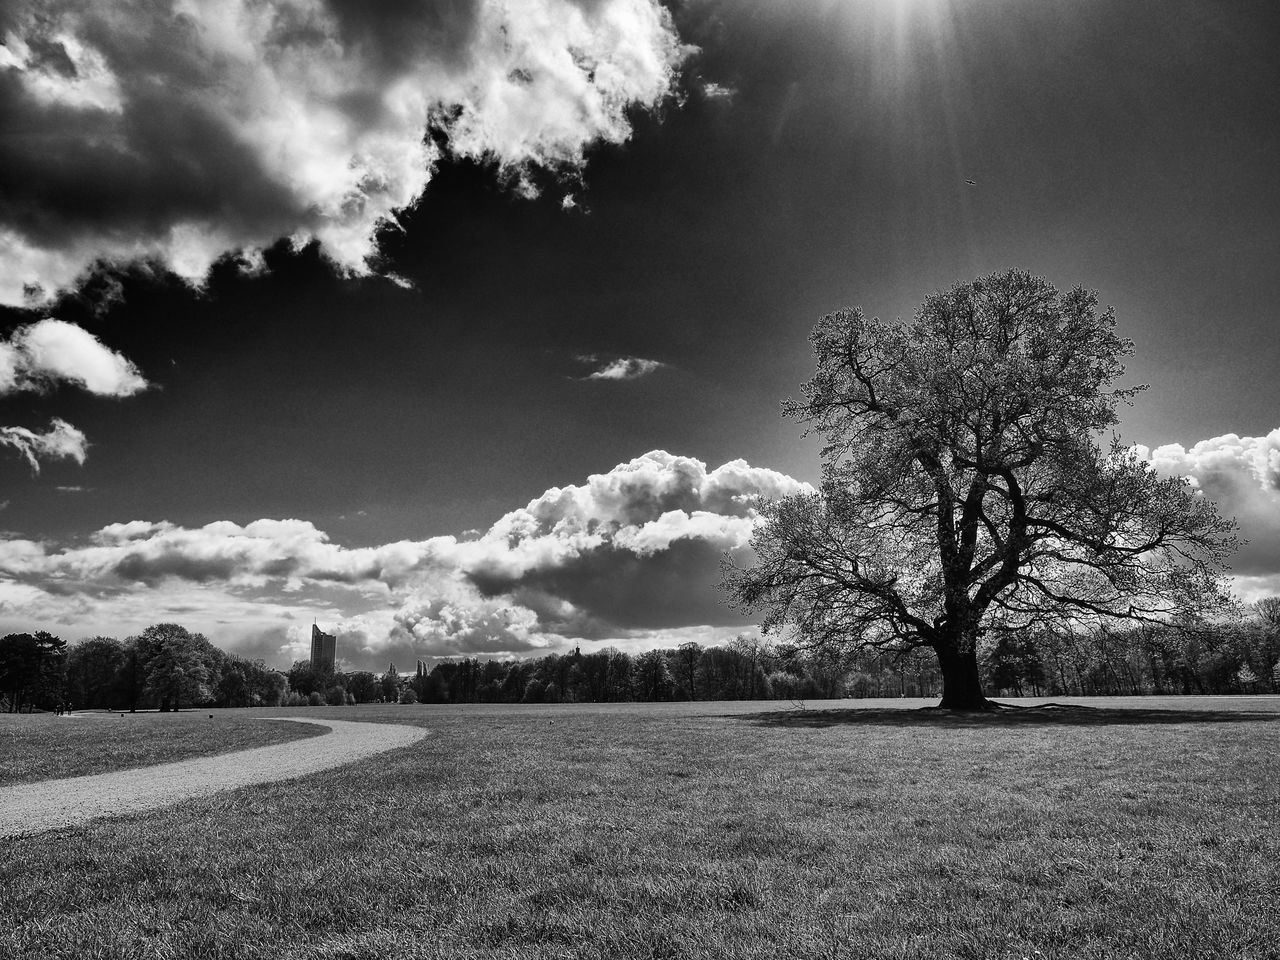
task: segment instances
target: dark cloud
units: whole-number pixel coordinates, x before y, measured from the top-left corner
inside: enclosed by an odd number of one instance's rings
[[[329,6],[339,23],[339,33],[346,48],[360,51],[360,57],[389,76],[405,73],[424,55],[455,70],[464,68],[479,25],[480,1],[476,0],[329,0]],[[286,28],[279,31],[279,43],[292,45]]]
[[[128,554],[112,566],[112,573],[121,579],[154,586],[168,579],[179,579],[197,583],[228,582],[245,573],[246,563],[244,557],[231,554],[212,556],[193,555],[181,549],[181,545],[173,544],[159,551],[141,551]],[[283,578],[291,575],[298,567],[299,560],[291,558],[279,558],[253,567],[255,574]]]
[[[472,578],[482,592],[490,596],[503,595],[522,596],[528,591],[570,602],[580,613],[580,619],[569,619],[555,626],[566,633],[591,638],[637,629],[655,629],[695,625],[745,624],[743,617],[720,602],[718,587],[723,546],[703,540],[676,540],[661,552],[643,556],[615,547],[603,547],[578,556],[558,566],[534,570],[514,581],[476,576]]]

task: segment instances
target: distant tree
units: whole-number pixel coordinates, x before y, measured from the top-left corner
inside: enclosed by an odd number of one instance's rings
[[[411,686],[406,685],[400,693],[398,702],[402,704],[415,704],[419,702],[416,692]]]
[[[500,702],[502,698],[502,690],[507,671],[507,665],[498,660],[490,659],[480,664],[477,671],[476,688],[476,701],[484,703]],[[419,701],[423,700],[419,689]]]
[[[566,702],[591,702],[595,701],[582,663],[574,663],[569,666],[563,690],[563,697]]]
[[[541,702],[550,703],[559,703],[564,702],[565,695],[563,691],[567,688],[564,686],[548,679],[542,688]],[[571,668],[565,667],[566,672]]]
[[[209,648],[205,660],[209,673],[206,683],[211,688],[216,705],[224,707],[262,706],[278,706],[284,702],[289,688],[287,676],[269,668],[261,659],[250,660],[215,648]]]
[[[639,700],[653,702],[670,701],[675,688],[667,656],[660,650],[649,650],[636,657],[633,670],[635,695]]]
[[[402,680],[393,663],[390,663],[387,672],[382,675],[380,682],[384,701],[388,703],[394,703],[398,701]]]
[[[816,697],[815,689],[811,679],[806,676],[800,676],[787,670],[777,670],[768,675],[769,685],[772,697],[785,700],[802,700]]]
[[[253,661],[257,669],[253,686],[255,701],[255,705],[274,706],[283,705],[288,691],[288,684],[287,677],[278,671],[267,668],[264,662],[260,660]]]
[[[227,658],[221,666],[214,686],[218,705],[226,707],[249,705],[252,700],[252,693],[250,676],[245,663],[237,658]]]
[[[785,412],[825,438],[821,491],[790,496],[764,506],[751,543],[757,562],[745,569],[726,559],[725,587],[732,602],[749,613],[762,613],[765,629],[791,628],[806,645],[858,645],[896,651],[931,648],[941,668],[944,708],[988,709],[977,664],[980,639],[994,629],[1026,630],[1048,622],[1159,621],[1221,608],[1224,561],[1236,544],[1231,523],[1181,478],[1162,479],[1114,439],[1105,453],[1097,438],[1119,421],[1115,410],[1142,389],[1114,387],[1133,345],[1115,335],[1113,314],[1083,289],[1062,294],[1044,280],[1015,271],[983,278],[927,298],[908,324],[887,324],[847,309],[823,317],[811,336],[817,368],[800,401],[786,401]]]
[[[1271,629],[1280,630],[1280,596],[1268,596],[1257,601],[1254,605],[1255,610],[1261,621]]]
[[[348,675],[347,689],[352,695],[356,703],[370,703],[378,700],[381,695],[381,685],[377,676],[367,671],[359,671]]]
[[[552,653],[538,660],[537,676],[544,683],[543,702],[561,702],[567,699],[569,688],[569,676],[576,658]]]
[[[769,689],[768,680],[760,661],[744,653],[737,646],[713,646],[702,650],[696,670],[695,682],[701,698],[707,700],[767,699]]]
[[[525,660],[518,660],[510,663],[504,677],[502,685],[502,700],[509,703],[522,702],[528,685],[536,670],[536,665],[533,661]]]
[[[39,631],[33,634],[11,634],[0,639],[0,692],[6,701],[8,712],[18,712],[35,707],[52,708],[62,699],[66,665],[65,641],[45,632]]]
[[[138,646],[137,637],[130,637],[124,643],[124,662],[119,674],[119,679],[122,702],[133,714],[143,701],[145,686],[145,669],[144,658]]]
[[[79,641],[67,649],[67,696],[77,708],[91,709],[116,706],[126,701],[123,675],[127,665],[126,645],[114,638],[98,636]]]
[[[740,658],[743,677],[741,695],[742,699],[768,699],[771,693],[765,667],[766,661],[770,659],[770,652],[757,636],[746,634],[738,634],[730,643],[730,648]]]
[[[308,697],[313,692],[322,691],[332,684],[333,677],[331,672],[314,665],[308,660],[296,660],[286,673],[289,688]]]
[[[178,711],[184,702],[190,704],[208,698],[211,693],[207,685],[214,650],[208,640],[200,634],[193,634],[179,625],[171,623],[161,623],[149,627],[133,640],[141,662],[144,678],[144,691],[152,694],[158,699],[161,712]]]
[[[1241,690],[1245,692],[1253,692],[1259,679],[1256,674],[1248,664],[1244,664],[1236,670],[1235,678]]]
[[[447,702],[449,696],[448,687],[443,678],[434,670],[424,675],[419,695],[420,702],[433,703]]]
[[[695,642],[689,641],[679,645],[671,658],[671,672],[681,699],[692,700],[698,699],[697,677],[697,669],[703,653],[703,647]]]
[[[803,676],[812,681],[813,688],[806,698],[819,699],[840,698],[846,694],[847,681],[851,673],[870,659],[880,672],[897,671],[900,679],[905,673],[910,672],[918,686],[923,686],[930,673],[921,663],[921,659],[908,654],[905,658],[894,655],[886,656],[876,649],[862,650],[836,646],[824,646],[817,649],[798,651]]]
[[[1043,667],[1032,636],[1028,632],[1001,631],[996,637],[995,642],[988,654],[986,662],[987,674],[990,685],[996,690],[1013,690],[1016,696],[1025,696],[1024,684],[1033,695],[1038,695],[1043,681]]]
[[[324,695],[326,703],[331,706],[341,706],[346,704],[346,691],[340,684],[334,684],[327,689]]]
[[[635,671],[635,662],[631,655],[625,651],[611,647],[603,651],[607,661],[605,680],[604,699],[611,702],[630,702],[634,697]]]

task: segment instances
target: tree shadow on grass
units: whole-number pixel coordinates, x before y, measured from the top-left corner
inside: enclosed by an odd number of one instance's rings
[[[988,712],[963,712],[931,707],[911,709],[877,708],[862,708],[780,711],[740,717],[759,726],[784,727],[876,726],[965,728],[998,727],[1164,725],[1226,723],[1280,722],[1280,711],[1106,707],[1051,703],[1031,706],[1000,705],[998,709]]]

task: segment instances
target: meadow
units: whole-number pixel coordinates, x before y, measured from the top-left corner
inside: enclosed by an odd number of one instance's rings
[[[1268,958],[1280,953],[1280,777],[1280,699],[1145,699],[964,719],[907,709],[922,702],[779,703],[538,706],[398,706],[284,710],[271,713],[422,724],[432,732],[420,745],[297,781],[267,785],[71,830],[0,843],[0,957],[558,958],[563,957]],[[222,711],[208,724],[235,724],[265,711]]]
[[[195,709],[164,714],[90,711],[63,717],[50,713],[28,714],[0,714],[0,786],[100,773],[234,751],[318,735],[326,731],[314,725],[263,720],[277,711],[212,711]]]

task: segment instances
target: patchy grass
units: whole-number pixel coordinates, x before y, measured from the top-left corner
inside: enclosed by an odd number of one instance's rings
[[[234,751],[323,734],[327,729],[315,725],[257,719],[280,714],[276,711],[189,711],[165,714],[151,713],[125,714],[91,711],[60,717],[53,714],[0,714],[0,786],[27,782],[100,773]]]
[[[637,957],[1148,958],[1274,958],[1280,930],[1275,904],[1280,888],[1280,778],[1273,776],[1280,743],[1280,701],[1258,700],[1137,701],[1138,714],[1083,707],[958,720],[881,703],[862,713],[768,712],[770,704],[577,707],[385,707],[298,713],[425,724],[434,732],[421,745],[298,781],[256,787],[150,814],[0,844],[0,957],[633,958]]]

